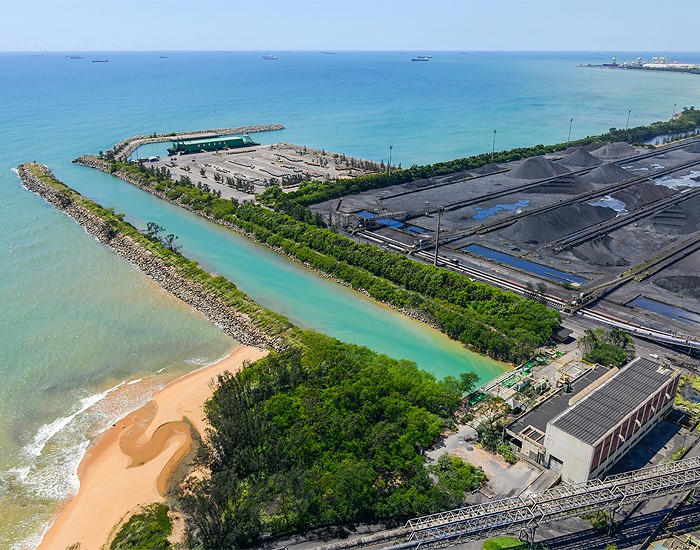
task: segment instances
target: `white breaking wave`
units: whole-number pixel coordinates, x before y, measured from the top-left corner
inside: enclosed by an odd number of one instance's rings
[[[76,411],[67,416],[59,418],[52,422],[41,427],[35,436],[33,442],[25,446],[24,451],[27,456],[32,457],[38,457],[42,452],[47,443],[80,414],[104,399],[110,393],[125,384],[122,381],[121,383],[105,391],[82,399]]]
[[[25,494],[29,498],[38,498],[43,500],[60,501],[76,493],[79,488],[78,468],[93,439],[120,419],[146,404],[152,397],[154,391],[161,387],[154,378],[153,384],[139,385],[145,379],[138,379],[128,382],[124,381],[104,391],[81,399],[73,412],[41,427],[32,441],[21,450],[25,463],[0,475],[0,485],[18,494]],[[41,533],[28,526],[26,538],[11,547],[17,550],[27,550],[36,548],[51,524],[42,526]]]

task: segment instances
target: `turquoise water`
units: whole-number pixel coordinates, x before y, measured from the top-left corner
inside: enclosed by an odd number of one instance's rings
[[[308,273],[257,246],[150,197],[112,178],[69,163],[80,154],[107,149],[122,138],[133,134],[280,122],[287,130],[254,136],[264,143],[282,140],[380,161],[388,159],[389,146],[393,144],[393,162],[405,165],[438,161],[490,150],[495,128],[497,149],[565,140],[573,116],[572,139],[623,125],[631,108],[631,126],[669,117],[673,106],[697,105],[697,77],[576,68],[576,64],[607,60],[611,55],[575,54],[499,53],[483,56],[434,51],[430,63],[410,63],[411,54],[338,52],[334,57],[314,52],[278,53],[276,63],[264,62],[258,53],[172,53],[164,60],[155,53],[110,53],[69,60],[61,52],[32,58],[22,54],[0,54],[0,116],[3,140],[0,156],[0,421],[0,547],[31,547],[60,503],[75,487],[74,470],[90,438],[138,403],[166,379],[222,356],[235,343],[102,247],[66,217],[22,189],[11,168],[26,160],[44,161],[61,178],[107,206],[113,206],[139,225],[152,219],[179,235],[186,251],[210,269],[225,274],[261,302],[290,316],[295,322],[398,356],[409,356],[440,376],[473,366],[486,378],[502,367],[468,353],[440,335]],[[699,61],[698,55],[675,55],[684,61]],[[109,63],[90,63],[90,58],[109,58]]]

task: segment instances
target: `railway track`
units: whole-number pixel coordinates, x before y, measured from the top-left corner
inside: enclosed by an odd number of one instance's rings
[[[462,238],[473,234],[477,234],[481,235],[507,227],[522,219],[533,215],[542,214],[572,204],[585,202],[606,196],[634,185],[648,180],[652,178],[657,178],[700,165],[700,160],[692,160],[670,168],[666,168],[658,170],[652,174],[646,174],[642,176],[636,176],[610,185],[603,188],[585,193],[556,203],[520,213],[503,220],[481,225],[464,231],[458,238]],[[454,237],[451,237],[451,241],[458,240]]]
[[[681,254],[687,255],[700,249],[700,232],[689,239],[672,247],[661,255],[632,269],[621,279],[595,287],[588,292],[588,297],[572,307],[571,302],[549,293],[542,296],[548,306],[572,315],[579,315],[611,327],[619,328],[633,335],[663,343],[700,350],[700,339],[694,336],[659,330],[601,312],[594,309],[590,306],[620,286],[644,274],[645,278],[679,260]],[[532,289],[522,284],[504,277],[491,274],[478,269],[453,262],[450,258],[438,254],[438,263],[447,266],[451,270],[466,276],[473,280],[485,283],[526,296],[531,295]],[[410,247],[396,240],[369,232],[355,234],[373,243],[404,254]],[[419,251],[413,254],[418,259],[431,264],[434,260],[434,254],[424,251]]]
[[[700,186],[685,193],[675,194],[633,211],[626,215],[614,218],[557,240],[547,245],[546,248],[551,247],[557,252],[569,249],[606,234],[663,210],[696,197],[700,195]]]

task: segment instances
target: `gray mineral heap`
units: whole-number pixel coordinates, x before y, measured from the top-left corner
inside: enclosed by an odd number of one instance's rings
[[[616,183],[633,177],[633,174],[615,164],[603,164],[583,176],[583,179],[594,184],[607,184]]]
[[[555,194],[576,195],[594,190],[594,186],[577,175],[571,174],[566,174],[559,177],[536,186],[524,191],[527,193],[538,193]]]
[[[602,161],[598,159],[583,148],[577,148],[574,152],[559,160],[559,163],[568,166],[583,168],[594,167],[600,165]]]
[[[617,142],[608,144],[593,151],[591,154],[603,160],[616,160],[631,157],[637,154],[637,150],[635,148],[624,142]]]
[[[508,173],[509,177],[520,179],[542,179],[568,173],[568,169],[549,160],[543,157],[533,157],[526,160]]]

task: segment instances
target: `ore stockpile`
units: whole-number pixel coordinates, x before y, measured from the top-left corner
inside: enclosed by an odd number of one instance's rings
[[[454,266],[470,266],[482,272],[532,288],[547,288],[547,292],[572,302],[583,293],[606,288],[604,305],[628,319],[642,318],[646,324],[671,327],[683,333],[700,333],[700,325],[695,320],[700,308],[700,140],[691,140],[654,148],[636,148],[624,143],[596,144],[582,148],[572,148],[558,153],[447,175],[328,201],[311,207],[339,229],[361,240],[411,255],[423,261],[431,261],[440,218],[439,254],[443,264]],[[654,310],[654,303],[669,304],[692,313],[671,318]],[[650,259],[661,260],[652,271],[642,269]],[[649,310],[629,303],[640,297],[646,299],[634,303],[653,304]],[[624,285],[614,286],[615,281],[635,273]]]

